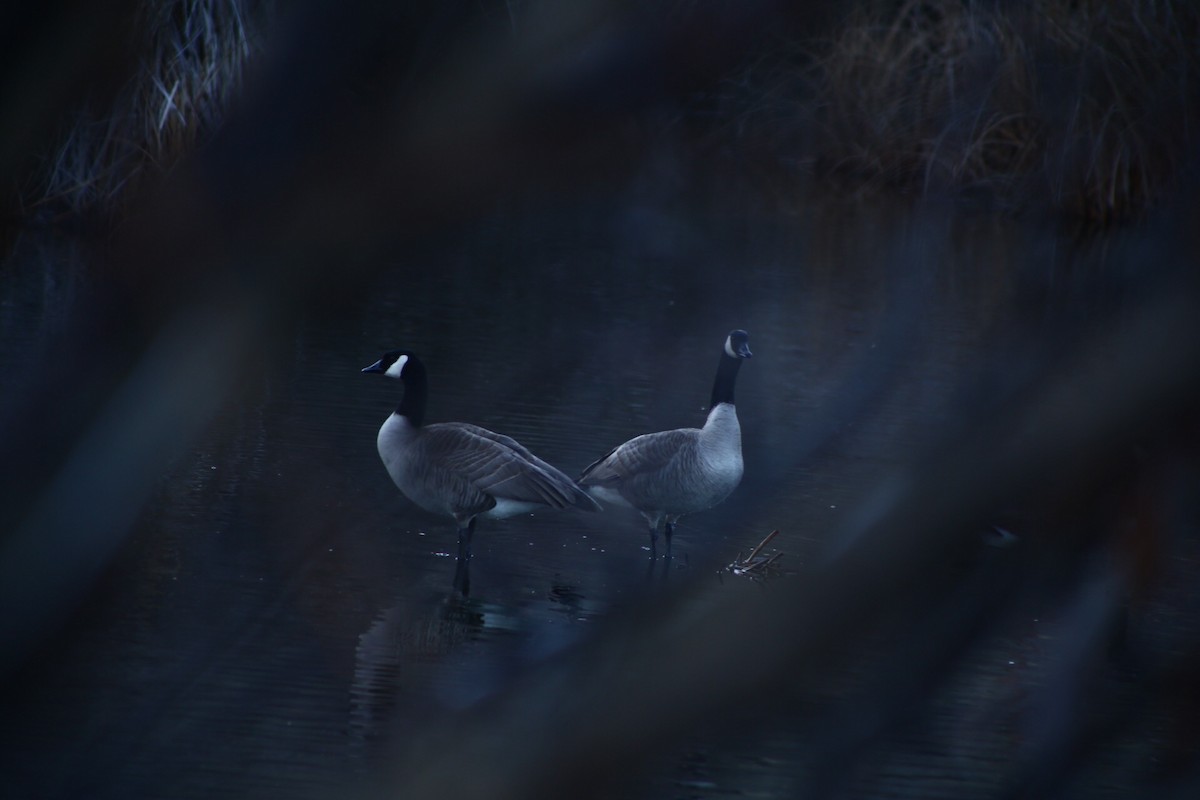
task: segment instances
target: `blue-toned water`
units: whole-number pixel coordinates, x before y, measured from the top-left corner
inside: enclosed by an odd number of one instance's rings
[[[1002,354],[1060,312],[1087,260],[1050,236],[1009,221],[897,207],[805,202],[786,212],[727,199],[709,205],[639,198],[633,194],[555,209],[533,205],[487,215],[411,245],[399,245],[366,291],[307,312],[279,336],[291,344],[240,389],[187,452],[169,466],[115,557],[51,641],[25,664],[3,721],[3,793],[10,797],[330,797],[371,771],[396,743],[420,735],[424,721],[472,707],[529,667],[587,638],[615,615],[634,612],[676,583],[702,582],[718,593],[735,578],[717,572],[775,528],[784,573],[772,581],[799,580],[868,487],[937,437],[945,421],[1021,371]],[[754,356],[741,370],[737,391],[745,460],[745,482],[726,503],[680,524],[669,570],[648,570],[646,531],[638,514],[614,507],[598,514],[546,512],[478,523],[469,600],[452,593],[454,524],[413,507],[392,486],[375,452],[375,432],[399,400],[399,384],[359,371],[394,346],[420,352],[430,372],[430,421],[465,420],[510,435],[571,475],[633,434],[701,423],[723,337],[735,326],[749,330]],[[923,745],[913,746],[905,766],[876,762],[864,785],[920,786],[922,796],[967,797],[992,790],[986,779],[958,777],[931,753],[957,740],[953,764],[1003,762],[1012,752],[987,715],[1013,679],[1012,653],[992,653]],[[79,301],[85,266],[73,245],[25,238],[4,270],[0,362],[10,386],[20,387],[53,349],[56,320]],[[802,760],[785,731],[770,731],[740,750],[718,751],[705,734],[666,757],[644,785],[653,796],[792,796]]]

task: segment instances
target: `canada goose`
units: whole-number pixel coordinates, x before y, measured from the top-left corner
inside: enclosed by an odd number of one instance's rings
[[[403,382],[404,394],[395,412],[382,424],[377,437],[378,452],[391,478],[403,494],[423,509],[456,519],[458,544],[455,588],[467,595],[471,538],[477,517],[502,518],[547,506],[558,509],[573,507],[591,511],[600,510],[598,504],[565,474],[540,459],[515,440],[472,424],[458,422],[424,425],[427,396],[426,367],[411,351],[399,350],[389,352],[361,372],[380,373]]]
[[[578,482],[596,498],[637,509],[649,523],[652,559],[656,554],[657,533],[661,522],[664,526],[666,557],[670,558],[672,533],[680,516],[709,508],[724,500],[739,483],[743,473],[740,429],[734,405],[735,380],[742,360],[752,356],[745,330],[733,330],[725,340],[713,387],[710,410],[703,428],[683,428],[638,436],[617,447],[586,468]]]

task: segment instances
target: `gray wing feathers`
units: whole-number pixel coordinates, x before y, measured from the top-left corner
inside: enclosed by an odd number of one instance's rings
[[[489,509],[496,503],[490,498],[501,498],[546,504],[554,508],[580,507],[586,509],[598,509],[594,501],[565,474],[538,458],[513,439],[474,425],[450,423],[427,426],[420,442],[426,450],[425,463],[436,464],[436,469],[462,485],[459,490],[466,507],[478,507],[478,501],[470,502],[475,494],[487,497],[489,501],[481,510]]]
[[[676,429],[637,437],[616,448],[600,460],[587,468],[580,480],[581,486],[602,488],[618,492],[622,498],[649,518],[661,514],[676,516],[708,508],[723,499],[736,484],[741,475],[731,476],[726,470],[714,470],[702,454],[701,431],[697,429]]]
[[[622,444],[585,469],[579,483],[584,486],[599,485],[619,487],[623,484],[638,482],[639,476],[654,476],[658,479],[669,475],[695,456],[695,450],[700,431],[696,429],[677,429],[638,436]]]

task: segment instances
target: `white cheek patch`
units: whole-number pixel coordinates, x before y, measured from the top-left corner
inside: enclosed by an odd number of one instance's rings
[[[401,355],[396,360],[385,372],[386,376],[397,379],[401,377],[403,369],[408,360],[408,355]]]
[[[727,337],[725,344],[725,351],[730,357],[737,358],[738,356],[734,350],[732,344],[732,336]]]

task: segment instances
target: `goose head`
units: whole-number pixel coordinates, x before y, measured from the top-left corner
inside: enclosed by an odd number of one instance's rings
[[[749,347],[749,339],[747,331],[737,329],[730,332],[727,337],[724,348],[726,354],[731,357],[740,359],[749,358],[753,355]]]
[[[391,378],[403,381],[404,388],[403,399],[395,411],[397,415],[407,418],[412,427],[421,427],[425,416],[427,387],[425,367],[415,354],[407,350],[394,350],[386,353],[375,363],[361,370],[362,373],[379,373]]]
[[[362,369],[362,373],[380,373],[395,379],[401,379],[404,375],[405,368],[417,360],[414,353],[406,350],[394,350],[386,353],[375,363]]]

